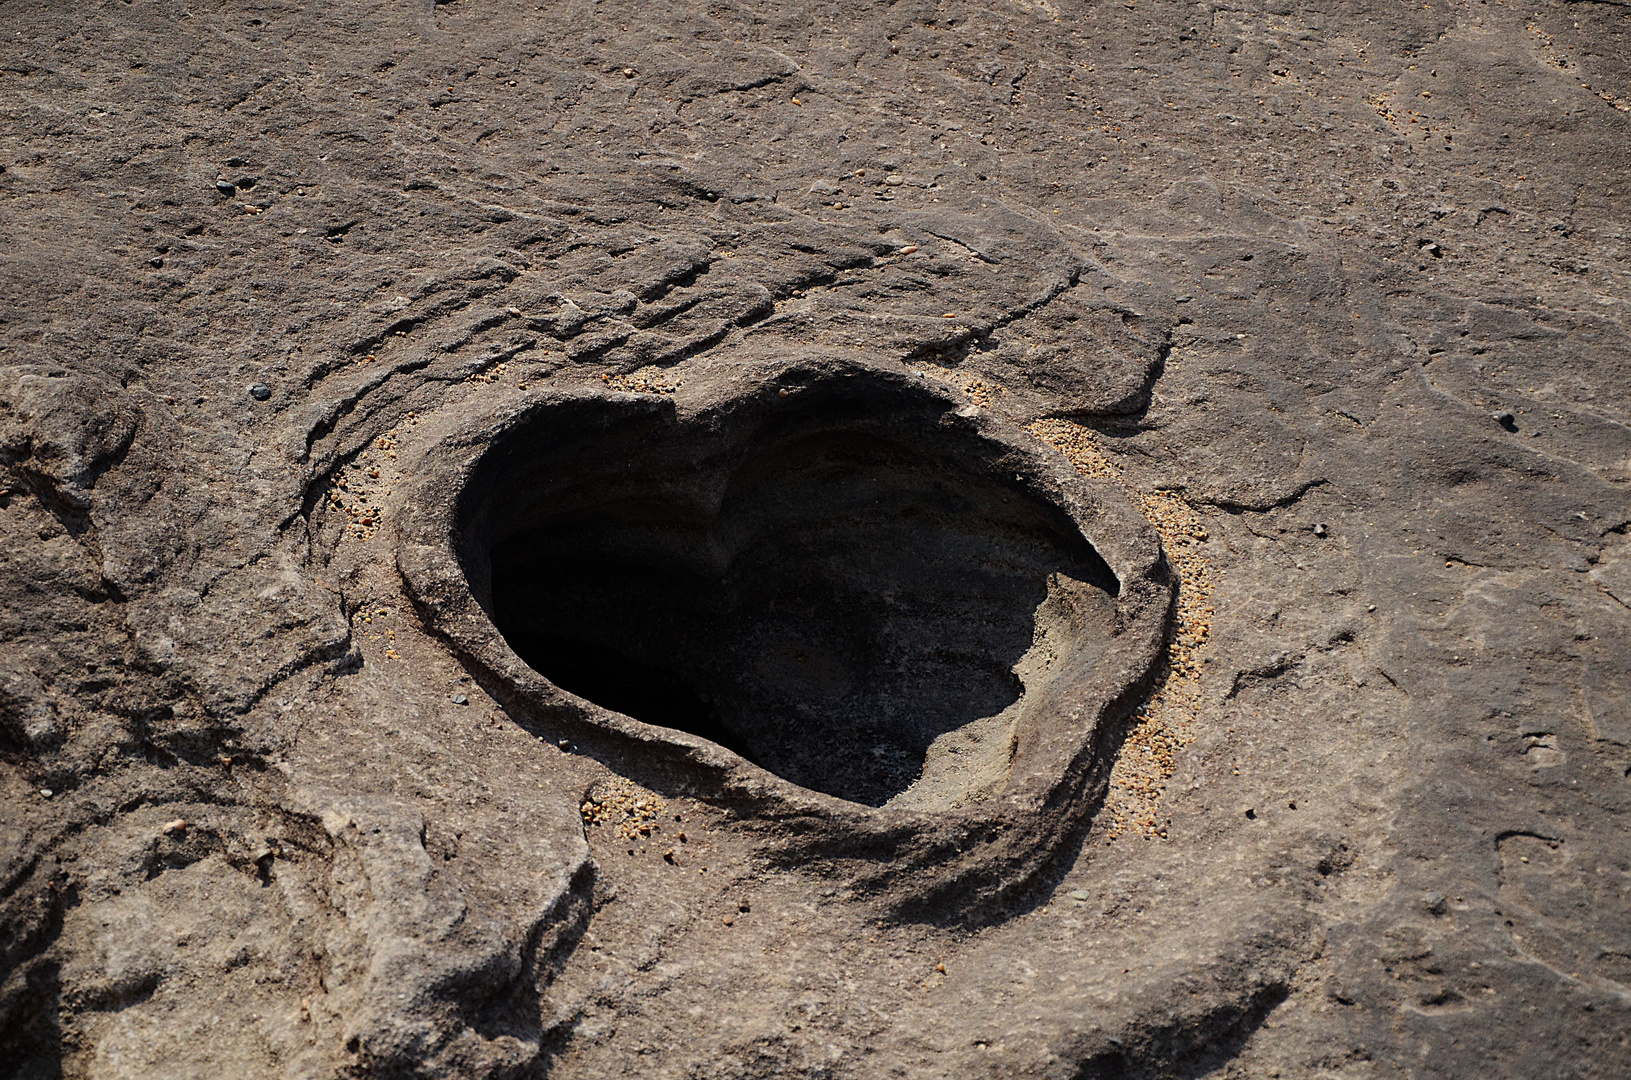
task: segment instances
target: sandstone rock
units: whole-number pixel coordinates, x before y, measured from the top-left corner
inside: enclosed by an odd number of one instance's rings
[[[1621,1076],[1627,1060],[1631,577],[1626,234],[1631,12],[1624,4],[1509,6],[863,5],[420,4],[76,7],[33,1],[8,7],[0,77],[0,1073],[51,1076]]]

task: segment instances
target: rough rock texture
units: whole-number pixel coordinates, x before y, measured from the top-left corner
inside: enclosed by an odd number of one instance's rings
[[[1631,6],[1586,2],[974,4],[14,1],[0,34],[0,1070],[19,1077],[1621,1076],[1631,1073]],[[1064,679],[1058,709],[977,718],[1018,733],[1011,765],[983,759],[982,790],[1032,827],[1023,844],[951,806],[881,807],[800,792],[700,738],[585,703],[529,673],[500,638],[447,622],[448,604],[480,621],[499,613],[469,535],[426,536],[424,515],[467,498],[486,432],[564,400],[705,419],[763,388],[768,372],[853,373],[944,402],[946,421],[1015,449],[1015,480],[994,471],[969,505],[1038,499],[1034,520],[1071,520],[1128,584],[1177,589],[1164,655],[1110,687]],[[988,628],[935,621],[886,590],[862,599],[901,671],[1012,661],[1006,709],[1034,669],[1014,661],[1012,602]],[[827,515],[835,552],[858,537],[921,537],[938,442],[860,471],[912,494],[900,518]],[[966,543],[943,550],[950,587],[999,574]],[[1067,620],[1034,584],[1036,642]],[[854,422],[891,425],[899,410],[881,390]],[[1160,540],[1166,555],[1120,562],[1109,547]],[[879,744],[897,789],[919,767]]]

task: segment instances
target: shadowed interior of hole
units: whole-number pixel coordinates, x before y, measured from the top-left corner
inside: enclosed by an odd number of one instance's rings
[[[1059,576],[1085,585],[1099,600],[1089,620],[1108,638],[1118,584],[1107,565],[1059,510],[996,480],[967,459],[972,447],[927,449],[864,431],[821,429],[819,422],[726,445],[597,430],[555,457],[560,471],[529,470],[528,493],[513,503],[514,520],[499,523],[490,554],[493,620],[517,654],[556,685],[614,711],[709,738],[797,784],[863,804],[880,805],[917,781],[934,740],[1011,708],[1025,690],[1015,669],[1037,639],[1037,614]]]
[[[514,651],[561,688],[606,708],[654,724],[677,729],[707,738],[747,757],[750,751],[720,721],[716,713],[686,682],[671,672],[642,663],[612,648],[557,634],[516,632],[508,639]]]

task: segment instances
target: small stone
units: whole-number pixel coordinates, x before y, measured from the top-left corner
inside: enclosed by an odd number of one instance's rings
[[[53,797],[54,791],[48,788],[39,789],[39,793],[42,798],[49,799]]]
[[[727,914],[722,917],[722,924],[728,927],[734,925],[735,917],[731,914]]]
[[[1328,530],[1324,524],[1315,524],[1312,531],[1316,537],[1326,537]]]
[[[919,245],[908,245],[898,250],[897,254],[902,256],[909,255],[916,253],[919,249]]]
[[[237,190],[235,186],[226,180],[218,180],[215,185],[217,190],[223,195],[229,198],[235,196]]]
[[[1069,894],[1070,899],[1077,901],[1085,901],[1089,899],[1089,894],[1087,890],[1083,889],[1071,890]]]
[[[468,705],[469,701],[468,697],[463,694],[454,694],[451,699],[454,704],[462,706]]]
[[[149,260],[149,264],[152,268],[157,269],[164,267],[164,260],[160,257],[155,257]]]
[[[252,398],[258,401],[265,401],[269,399],[271,395],[271,390],[265,383],[255,383],[248,388],[248,392]]]
[[[636,74],[635,70],[629,67],[623,68],[622,74],[627,78],[634,78]]]
[[[161,832],[165,835],[170,835],[176,833],[185,831],[188,827],[188,822],[183,819],[174,819],[163,826]]]
[[[1439,917],[1448,911],[1448,900],[1443,894],[1436,892],[1429,892],[1423,896],[1423,905],[1429,913]]]
[[[571,745],[570,740],[565,738],[557,740],[557,747],[563,751],[569,750]]]
[[[897,174],[891,174],[885,177],[884,183],[888,186],[899,186],[903,185],[904,181],[903,177]]]
[[[1509,430],[1515,428],[1515,418],[1514,414],[1508,411],[1498,411],[1491,414],[1492,418],[1501,426]]]
[[[750,901],[744,898],[738,903],[738,911],[742,913],[747,913],[751,912],[751,906]]]
[[[1250,820],[1255,820],[1257,815],[1254,808],[1248,807],[1244,809],[1244,816]]]

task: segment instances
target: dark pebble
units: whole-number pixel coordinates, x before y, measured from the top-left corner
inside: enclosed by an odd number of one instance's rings
[[[236,187],[232,184],[224,180],[218,180],[215,186],[220,193],[228,197],[233,197],[236,193]]]
[[[251,397],[258,401],[265,401],[269,399],[271,395],[271,390],[265,383],[256,383],[249,387],[249,393]]]
[[[1316,537],[1325,537],[1328,531],[1325,525],[1321,524],[1315,524],[1312,531]]]
[[[155,257],[149,260],[149,265],[155,269],[162,268],[164,264],[164,260],[160,257]]]
[[[1512,431],[1515,427],[1515,417],[1513,413],[1505,411],[1499,411],[1491,414],[1493,419],[1502,427]]]

